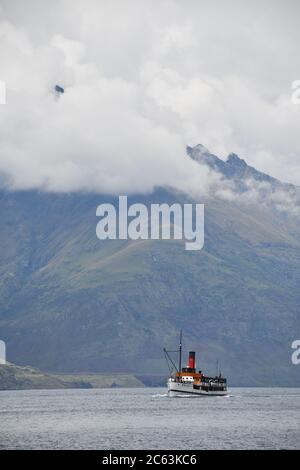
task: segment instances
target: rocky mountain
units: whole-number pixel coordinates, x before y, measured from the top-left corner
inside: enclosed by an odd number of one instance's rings
[[[13,192],[2,190],[0,194],[0,338],[6,341],[8,360],[20,364],[30,364],[44,371],[71,372],[130,372],[141,376],[167,373],[162,351],[163,346],[176,348],[179,328],[184,330],[184,350],[195,349],[198,355],[198,367],[208,373],[215,373],[217,359],[232,385],[300,385],[299,368],[291,363],[291,342],[300,337],[300,253],[299,220],[294,211],[278,210],[276,205],[261,204],[256,198],[246,202],[237,198],[208,197],[205,201],[205,244],[201,251],[191,252],[184,250],[183,241],[119,240],[99,241],[96,237],[96,207],[103,202],[116,202],[115,198],[94,194],[59,194],[34,191]],[[298,188],[287,185],[250,167],[236,155],[231,154],[226,162],[211,154],[202,145],[186,149],[190,157],[214,170],[239,193],[246,193],[250,181],[266,184],[275,193],[279,189],[293,195],[298,194]],[[158,188],[153,194],[131,196],[129,202],[166,203],[190,201],[190,196]]]
[[[195,161],[206,164],[217,172],[221,173],[224,177],[229,179],[244,180],[248,178],[252,178],[258,181],[266,181],[272,184],[278,185],[279,181],[266,174],[258,171],[254,168],[250,166],[242,159],[237,155],[233,153],[230,153],[225,161],[212,154],[203,145],[199,144],[194,147],[187,147],[187,154]]]
[[[243,184],[248,180],[252,180],[259,183],[268,183],[273,190],[280,188],[294,192],[299,192],[299,188],[287,183],[282,182],[277,179],[257,170],[253,167],[247,164],[246,161],[234,153],[229,154],[226,161],[224,161],[210,152],[203,145],[199,144],[194,147],[187,146],[187,153],[191,158],[199,163],[207,165],[226,179],[236,183],[236,189],[246,188]]]

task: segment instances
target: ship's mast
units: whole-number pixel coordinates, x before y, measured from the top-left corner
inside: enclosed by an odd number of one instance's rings
[[[179,372],[181,372],[182,366],[182,330],[180,330],[180,335],[179,352]]]
[[[170,372],[171,375],[172,371],[172,366],[177,372],[181,372],[182,366],[182,330],[180,330],[180,340],[179,349],[177,349],[174,351],[166,350],[166,348],[163,348],[164,354],[165,352],[165,356]],[[176,353],[178,356],[178,351],[179,353],[179,360],[178,369],[170,354],[171,353]]]

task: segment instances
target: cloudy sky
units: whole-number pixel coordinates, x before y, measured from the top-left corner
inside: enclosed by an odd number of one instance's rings
[[[238,1],[114,0],[0,0],[0,79],[6,83],[6,105],[0,105],[0,180],[12,188],[40,188],[52,190],[92,190],[107,192],[150,191],[154,185],[166,184],[189,188],[210,185],[210,179],[206,171],[186,156],[184,147],[201,143],[225,160],[229,152],[236,152],[250,164],[278,178],[300,185],[300,105],[291,103],[292,82],[300,80],[299,29],[300,5],[298,0]],[[59,97],[52,90],[57,83],[65,88],[65,94]]]

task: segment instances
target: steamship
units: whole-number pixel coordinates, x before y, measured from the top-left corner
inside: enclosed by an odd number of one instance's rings
[[[167,382],[168,392],[168,396],[171,397],[186,395],[201,396],[223,396],[227,395],[227,379],[222,376],[221,372],[214,377],[205,376],[200,369],[197,373],[196,367],[195,354],[194,350],[189,352],[188,363],[187,367],[182,367],[181,363],[182,361],[182,332],[180,332],[180,340],[179,349],[176,351],[167,351],[164,347],[164,351],[170,371],[170,376]],[[171,352],[179,352],[179,359],[178,368],[175,364],[170,355]]]

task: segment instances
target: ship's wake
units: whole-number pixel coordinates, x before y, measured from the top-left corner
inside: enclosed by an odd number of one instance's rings
[[[152,395],[152,398],[163,398],[168,397],[168,394],[166,393],[162,394],[156,394]]]

